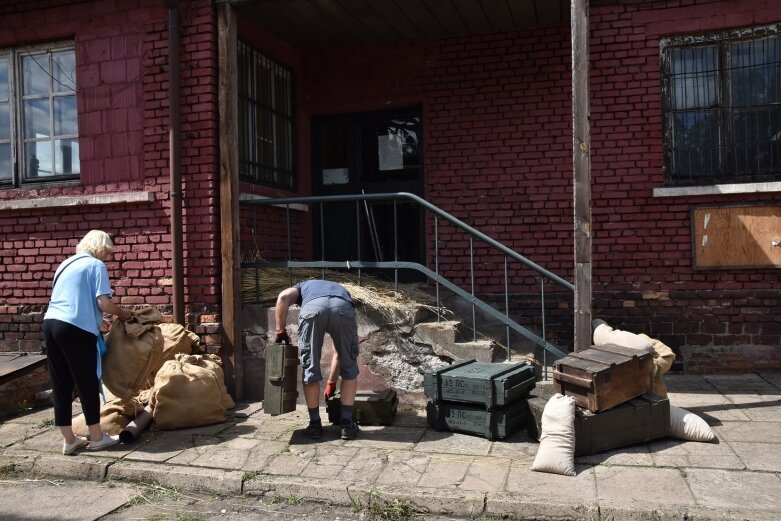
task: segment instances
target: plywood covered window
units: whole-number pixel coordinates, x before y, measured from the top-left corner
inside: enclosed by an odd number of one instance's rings
[[[25,184],[78,179],[80,172],[76,91],[76,76],[75,51],[71,44],[54,45],[0,50],[0,186],[13,187]]]
[[[291,72],[241,40],[238,45],[239,117],[239,161],[240,179],[254,183],[289,190],[295,190],[293,139],[294,120]]]
[[[668,186],[685,186],[774,181],[781,180],[781,38],[777,24],[763,27],[728,31],[715,34],[666,38],[661,43],[661,56],[664,114],[665,181]]]

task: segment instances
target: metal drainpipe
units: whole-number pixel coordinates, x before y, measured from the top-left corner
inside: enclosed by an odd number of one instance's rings
[[[173,299],[173,306],[174,322],[185,325],[183,275],[182,187],[181,176],[180,145],[180,64],[179,45],[180,37],[178,0],[167,0],[166,4],[168,8],[169,60],[169,160],[170,182],[171,220]]]

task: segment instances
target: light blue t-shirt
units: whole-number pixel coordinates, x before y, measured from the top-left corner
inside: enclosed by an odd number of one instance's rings
[[[103,315],[97,304],[97,297],[101,295],[112,295],[107,269],[104,263],[88,254],[83,252],[66,259],[58,268],[55,273],[56,283],[52,291],[52,296],[44,319],[56,319],[70,324],[96,335],[100,334],[100,327]]]

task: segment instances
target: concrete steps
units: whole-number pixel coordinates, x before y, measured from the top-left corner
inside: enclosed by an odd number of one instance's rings
[[[457,321],[442,321],[438,322],[425,322],[414,325],[413,339],[416,343],[430,345],[435,354],[456,360],[475,359],[482,362],[496,362],[501,352],[499,345],[494,341],[489,339],[467,340],[462,340],[465,335],[463,323]]]

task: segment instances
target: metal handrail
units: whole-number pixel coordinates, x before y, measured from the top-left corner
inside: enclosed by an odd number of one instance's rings
[[[471,302],[474,337],[476,339],[476,324],[475,307],[480,309],[503,323],[507,327],[508,351],[508,360],[510,355],[510,330],[515,331],[557,357],[563,357],[567,354],[545,339],[544,290],[542,296],[542,304],[543,336],[541,337],[509,318],[507,257],[514,259],[549,280],[574,293],[573,284],[543,268],[499,242],[414,194],[404,192],[392,193],[252,199],[241,200],[241,204],[252,206],[260,205],[285,207],[287,215],[288,260],[284,262],[266,262],[242,263],[242,267],[253,267],[318,268],[323,269],[348,267],[358,269],[359,274],[364,268],[391,268],[395,270],[395,280],[398,285],[397,269],[413,269],[425,275],[436,282],[437,308],[440,308],[439,295],[439,286],[443,285],[454,293]],[[320,204],[321,213],[324,203],[355,202],[357,206],[360,201],[389,200],[394,201],[394,261],[366,262],[360,259],[340,261],[313,261],[309,262],[291,261],[291,241],[289,212],[291,204]],[[412,262],[399,262],[396,248],[396,200],[407,200],[415,203],[434,214],[435,240],[435,267],[434,271],[418,263]],[[471,293],[467,292],[446,279],[439,274],[438,218],[442,218],[470,235],[470,269]],[[505,315],[475,296],[473,243],[475,237],[505,254],[504,266],[505,290]],[[324,221],[321,214],[321,227]]]

